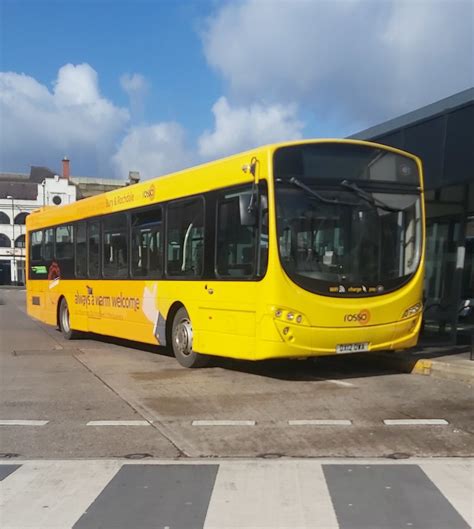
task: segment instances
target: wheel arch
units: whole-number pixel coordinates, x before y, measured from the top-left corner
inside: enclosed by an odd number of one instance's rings
[[[172,349],[171,341],[172,339],[171,333],[172,335],[172,330],[173,322],[175,315],[181,307],[187,310],[184,304],[179,301],[175,301],[170,307],[167,314],[166,321],[166,346]]]
[[[60,308],[62,300],[65,299],[67,303],[67,301],[65,295],[61,294],[58,299],[56,309],[56,322],[57,328],[60,328],[60,324],[59,320],[60,316]]]

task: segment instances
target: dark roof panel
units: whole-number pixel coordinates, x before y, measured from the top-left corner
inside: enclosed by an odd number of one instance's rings
[[[38,189],[37,184],[29,182],[4,182],[0,181],[0,199],[5,199],[10,196],[17,200],[36,200],[38,195]]]
[[[30,175],[30,180],[31,182],[40,183],[46,178],[54,178],[55,174],[56,174],[46,167],[35,166],[31,166]]]
[[[353,138],[370,140],[402,149],[417,155],[423,161],[426,189],[434,189],[453,184],[474,182],[474,135],[471,130],[474,122],[474,87],[428,106],[351,136]]]

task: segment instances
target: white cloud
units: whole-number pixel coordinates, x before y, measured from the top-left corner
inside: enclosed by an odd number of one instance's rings
[[[87,64],[75,65],[67,64],[60,69],[52,91],[30,76],[9,72],[0,72],[0,118],[1,124],[0,167],[4,170],[26,171],[29,164],[50,166],[55,169],[64,155],[68,155],[72,161],[73,174],[96,174],[109,175],[111,170],[110,159],[117,137],[123,130],[129,119],[129,112],[125,109],[117,107],[100,94],[97,73]]]
[[[269,105],[253,104],[247,107],[243,106],[231,106],[225,97],[221,97],[214,105],[212,109],[215,119],[215,127],[213,132],[205,131],[198,140],[199,155],[206,159],[227,155],[268,143],[300,138],[303,125],[297,118],[297,109],[295,105]]]
[[[120,78],[120,82],[122,89],[126,92],[129,97],[132,116],[139,120],[142,120],[144,116],[145,100],[149,90],[149,84],[143,75],[136,73],[132,74],[123,74]]]
[[[63,106],[93,105],[102,99],[99,92],[97,72],[89,65],[85,63],[76,66],[68,64],[60,68],[54,88],[54,95],[57,104]]]
[[[125,179],[130,171],[139,171],[142,179],[147,179],[181,169],[193,163],[193,157],[185,146],[185,136],[183,128],[177,123],[170,122],[144,126],[132,127],[121,143],[112,159],[117,175]]]
[[[203,39],[207,61],[227,81],[233,98],[247,103],[264,98],[268,102],[296,101],[325,120],[339,117],[341,122],[376,122],[450,95],[473,85],[473,4],[471,0],[330,0],[281,0],[274,2],[254,0],[228,2],[209,19]]]
[[[123,74],[120,78],[120,82],[122,87],[127,94],[132,95],[136,93],[142,93],[148,89],[148,84],[144,76],[135,72],[134,74]]]

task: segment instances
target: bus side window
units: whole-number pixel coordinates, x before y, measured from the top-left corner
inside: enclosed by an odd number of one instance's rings
[[[222,277],[247,278],[255,275],[255,244],[256,226],[245,226],[241,224],[239,205],[239,195],[244,194],[248,196],[250,202],[251,187],[241,191],[227,192],[218,202],[217,208],[216,231],[217,240],[216,249],[216,271],[218,276]]]
[[[128,277],[128,229],[127,215],[123,213],[119,213],[104,217],[103,222],[103,274],[105,278],[124,278]]]
[[[268,255],[268,204],[265,183],[261,182],[258,194],[259,209],[258,226],[249,226],[242,223],[239,207],[239,200],[243,194],[249,204],[253,193],[257,193],[252,185],[225,191],[218,200],[217,205],[216,230],[216,258],[215,269],[218,276],[224,278],[243,278],[260,277],[264,275],[267,267]]]
[[[202,199],[195,199],[191,201],[179,201],[169,204],[167,214],[167,244],[166,271],[168,276],[195,277],[199,277],[202,275],[204,255],[204,203]]]
[[[55,228],[49,228],[44,231],[43,246],[43,257],[45,261],[50,262],[55,258],[55,249],[54,245],[55,239]]]
[[[268,227],[269,223],[268,200],[266,192],[266,183],[262,181],[260,193],[259,240],[259,257],[257,273],[258,277],[263,277],[266,272],[268,263],[269,241]]]
[[[72,225],[63,225],[56,228],[55,244],[56,246],[56,259],[59,265],[61,277],[65,279],[70,279],[74,277],[74,233]]]
[[[88,278],[99,278],[100,249],[100,225],[99,221],[88,222]]]
[[[30,262],[36,262],[41,261],[43,257],[42,255],[42,251],[43,231],[36,231],[31,233],[30,242]]]
[[[77,278],[85,278],[87,275],[87,249],[86,222],[79,222],[75,227],[75,274]]]
[[[142,212],[132,213],[131,217],[132,227],[132,242],[131,246],[132,264],[131,272],[133,277],[150,278],[160,277],[162,272],[162,207],[156,207]]]

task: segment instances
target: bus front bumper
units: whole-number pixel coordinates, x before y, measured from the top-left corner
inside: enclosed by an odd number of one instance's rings
[[[280,357],[304,357],[330,355],[339,354],[335,351],[338,345],[359,344],[366,344],[369,352],[375,351],[404,349],[416,346],[421,325],[421,315],[416,316],[392,323],[379,325],[352,327],[325,327],[305,326],[269,318],[267,321],[262,322],[260,338],[256,353],[255,360]]]

